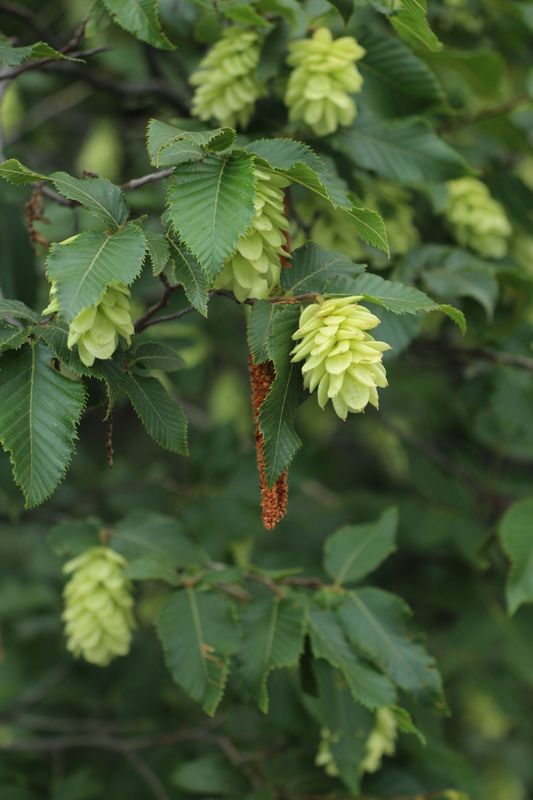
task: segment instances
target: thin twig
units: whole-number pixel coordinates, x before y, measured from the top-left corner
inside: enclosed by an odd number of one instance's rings
[[[439,133],[452,133],[462,128],[502,116],[510,113],[525,104],[531,104],[533,100],[529,94],[525,93],[508,100],[498,106],[484,109],[474,114],[466,116],[454,118],[442,124],[439,128]]]
[[[138,333],[151,325],[156,324],[162,321],[167,321],[164,317],[156,320],[152,319],[162,308],[166,307],[173,293],[179,288],[179,284],[175,285],[169,284],[164,275],[160,275],[160,279],[164,286],[164,291],[159,301],[149,308],[147,312],[135,323],[135,332]],[[190,313],[188,309],[181,310],[186,313]],[[190,311],[194,310],[194,306],[190,306]],[[181,312],[181,317],[185,314]]]
[[[131,191],[169,177],[174,173],[174,167],[160,171],[151,173],[131,180],[123,184],[121,188],[125,191]]]

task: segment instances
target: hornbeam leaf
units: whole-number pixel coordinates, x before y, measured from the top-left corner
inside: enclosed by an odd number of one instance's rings
[[[499,524],[499,537],[504,550],[511,561],[511,568],[506,589],[507,606],[510,614],[514,614],[523,603],[533,603],[533,498],[526,498],[515,503],[507,510]]]
[[[187,434],[188,423],[181,407],[168,393],[158,379],[150,377],[145,377],[136,373],[130,373],[126,378],[124,387],[140,420],[148,433],[158,444],[171,452],[184,455],[188,455]]]
[[[292,334],[297,328],[300,311],[298,307],[285,305],[276,307],[272,327],[272,331],[267,346],[269,359],[273,361],[276,375],[270,390],[260,409],[260,426],[264,441],[264,454],[265,468],[268,485],[272,486],[280,475],[289,465],[296,452],[301,445],[301,441],[294,427],[294,419],[299,399],[298,367],[290,361],[290,352],[293,346]]]
[[[232,128],[219,128],[206,131],[189,131],[153,119],[148,123],[147,136],[147,148],[151,163],[157,167],[178,165],[179,164],[202,159],[208,150],[215,151],[222,151],[234,145],[236,134]]]
[[[243,153],[235,153],[228,157],[210,154],[202,162],[179,165],[175,171],[176,180],[168,189],[168,216],[176,233],[211,279],[215,278],[222,268],[226,259],[233,253],[240,238],[251,224],[254,214],[255,180],[253,172],[253,158]]]
[[[0,177],[10,183],[17,186],[24,186],[42,180],[46,180],[46,176],[36,172],[23,165],[19,160],[12,158],[0,163]]]
[[[6,326],[0,325],[0,352],[6,350],[17,350],[26,342],[31,332],[31,328],[23,328],[16,326],[8,325]]]
[[[0,320],[4,321],[8,321],[12,318],[18,319],[22,319],[29,322],[37,322],[41,320],[38,314],[37,314],[22,302],[17,300],[0,299]]]
[[[167,665],[174,679],[189,696],[202,705],[207,714],[213,715],[223,695],[230,667],[231,655],[237,651],[240,643],[239,631],[235,621],[232,604],[220,596],[206,592],[198,592],[193,588],[189,587],[171,595],[159,614],[156,626],[165,654]]]
[[[370,587],[352,591],[339,610],[339,617],[349,639],[359,648],[402,689],[412,694],[422,702],[428,703],[441,712],[446,708],[442,690],[441,679],[434,660],[420,643],[416,642],[410,634],[406,624],[411,612],[401,598],[376,588]]]
[[[129,284],[140,274],[146,248],[146,241],[142,232],[135,224],[130,223],[112,235],[99,232],[83,232],[61,243],[52,246],[47,262],[47,271],[50,278],[56,281],[59,304],[65,320],[72,321],[77,314],[100,300],[107,286],[113,281],[120,281]]]
[[[268,702],[267,682],[269,674],[274,669],[286,668],[297,665],[303,647],[305,615],[304,607],[294,598],[281,598],[272,594],[265,597],[256,598],[248,605],[241,618],[244,636],[244,640],[238,655],[240,666],[240,673],[245,684],[252,692],[263,712],[268,713]]]
[[[395,548],[395,539],[398,522],[398,516],[397,509],[393,507],[384,512],[376,521],[370,523],[344,526],[327,539],[325,545],[324,567],[329,576],[335,580],[338,585],[356,582],[374,570]]]
[[[166,236],[163,233],[146,230],[145,235],[148,255],[150,259],[152,267],[152,272],[154,276],[160,275],[164,270],[167,265],[170,258],[170,247]]]
[[[248,318],[247,329],[249,349],[255,363],[259,364],[269,360],[268,346],[275,314],[276,308],[275,304],[265,300],[259,300],[252,307]],[[292,272],[292,269],[282,271]]]
[[[389,18],[396,31],[409,43],[419,47],[422,46],[434,52],[438,51],[442,49],[442,44],[432,30],[427,20],[427,5],[426,0],[402,0],[401,6],[400,10]]]
[[[188,299],[195,309],[204,316],[207,316],[207,306],[209,298],[206,277],[197,261],[192,256],[181,244],[174,239],[169,239],[171,257],[175,277],[177,282],[181,283]]]
[[[167,50],[175,49],[161,29],[158,11],[158,0],[103,0],[104,5],[111,16],[114,22],[139,39],[157,48]]]
[[[50,366],[51,351],[42,343],[34,343],[18,351],[10,351],[0,356],[0,441],[10,456],[15,481],[23,491],[28,509],[37,505],[49,497],[64,476],[71,459],[76,430],[85,402],[85,390],[82,384],[65,378]]]
[[[78,179],[64,172],[54,172],[49,177],[58,192],[67,198],[78,202],[88,211],[102,220],[115,229],[124,224],[129,213],[124,194],[120,188],[106,179],[100,178],[92,178]]]
[[[295,296],[311,293],[332,295],[345,293],[349,295],[356,293],[354,286],[356,277],[364,270],[363,266],[355,263],[347,256],[338,252],[324,250],[312,242],[308,242],[293,252],[290,269],[282,270],[282,287]]]
[[[48,44],[41,41],[28,46],[14,47],[10,45],[7,41],[0,39],[0,63],[10,67],[16,67],[31,59],[61,60],[80,61],[80,59],[73,58],[55,49]]]
[[[342,673],[346,680],[354,699],[369,709],[392,705],[395,701],[396,695],[394,688],[387,678],[363,662],[351,647],[335,612],[330,610],[312,609],[309,615],[309,631],[313,653],[316,658],[325,660]]]

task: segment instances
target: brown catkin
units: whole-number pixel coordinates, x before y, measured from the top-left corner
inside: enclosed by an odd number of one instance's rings
[[[49,220],[44,215],[44,205],[42,191],[39,189],[34,189],[29,200],[25,206],[25,215],[27,228],[31,245],[38,256],[41,250],[45,252],[49,246],[49,242],[44,235],[35,228],[35,223],[40,222],[40,223],[49,224]]]
[[[255,427],[255,437],[258,469],[260,481],[261,497],[262,519],[265,528],[271,531],[286,515],[288,491],[287,471],[283,472],[272,487],[268,487],[264,463],[263,436],[260,429],[259,420],[260,409],[270,389],[275,377],[274,365],[270,360],[260,364],[255,364],[251,355],[249,365],[251,386],[253,414]]]

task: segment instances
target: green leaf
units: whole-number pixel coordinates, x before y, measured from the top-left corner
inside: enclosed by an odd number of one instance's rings
[[[417,700],[431,705],[441,712],[446,708],[442,690],[441,679],[434,660],[427,652],[423,645],[414,640],[407,628],[407,621],[412,613],[400,597],[371,587],[352,591],[339,610],[339,616],[349,639],[369,657],[397,686],[413,695]]]
[[[31,328],[24,328],[8,325],[10,326],[0,326],[0,352],[7,350],[17,350],[26,342],[31,332]]]
[[[332,145],[358,166],[376,173],[384,178],[406,184],[418,184],[428,182],[439,182],[462,176],[469,170],[460,155],[440,138],[425,120],[417,118],[408,118],[392,122],[368,118],[356,120],[353,126],[333,135],[330,140]]]
[[[20,301],[16,300],[0,299],[0,320],[5,321],[9,321],[10,318],[21,319],[30,322],[37,322],[41,320],[38,314],[37,314]]]
[[[247,25],[262,28],[270,28],[270,23],[253,9],[250,4],[246,3],[245,3],[224,8],[223,12],[226,17],[242,25]]]
[[[246,792],[247,780],[237,766],[231,764],[227,757],[220,752],[213,752],[198,758],[188,759],[177,768],[171,779],[172,784],[190,795],[205,797],[225,797],[230,799],[243,798],[250,800],[250,796]],[[268,797],[263,796],[263,800],[269,800]],[[261,797],[255,799],[261,800]]]
[[[260,364],[270,359],[268,346],[275,314],[276,308],[275,304],[265,300],[259,300],[252,307],[248,318],[247,329],[247,334],[249,349],[255,363]]]
[[[16,186],[24,186],[42,180],[47,180],[46,176],[40,174],[28,168],[16,159],[10,159],[0,163],[0,178]]]
[[[123,191],[117,186],[104,178],[92,178],[78,179],[64,172],[54,172],[48,178],[52,181],[57,191],[65,197],[79,203],[90,213],[101,219],[115,230],[124,224],[128,216],[129,212]]]
[[[37,343],[18,351],[5,352],[0,359],[0,441],[10,456],[15,480],[25,495],[27,508],[34,507],[49,497],[64,476],[71,459],[77,425],[84,407],[85,391],[82,384],[68,380],[50,367],[51,352],[44,345]]]
[[[364,269],[363,265],[356,264],[347,256],[341,253],[324,250],[312,242],[308,242],[293,252],[290,269],[282,270],[282,284],[284,289],[294,296],[314,293],[331,295],[340,294],[350,295],[354,293],[354,280]]]
[[[133,580],[145,581],[146,580],[160,580],[172,586],[181,586],[181,579],[178,574],[177,567],[171,559],[166,555],[151,553],[134,559],[128,562],[124,572],[127,577]]]
[[[158,633],[164,649],[167,665],[174,679],[189,696],[202,705],[207,714],[213,715],[222,698],[229,672],[231,655],[237,651],[240,643],[239,631],[234,618],[233,607],[227,600],[213,593],[199,592],[191,587],[172,595],[161,610],[156,624]]]
[[[150,231],[144,231],[147,246],[147,250],[152,266],[152,272],[154,276],[160,275],[164,270],[167,265],[170,258],[170,249],[168,239],[163,233]]]
[[[267,714],[269,702],[267,687],[268,676],[272,670],[296,666],[302,652],[304,641],[305,609],[296,598],[284,598],[271,594],[254,599],[246,608],[241,619],[244,637],[238,656],[240,667],[240,674],[245,685],[250,689],[263,712]]]
[[[113,235],[97,232],[83,232],[62,243],[53,245],[47,260],[47,270],[49,277],[57,283],[58,299],[62,314],[67,321],[71,321],[84,309],[99,302],[107,286],[114,280],[130,284],[140,274],[146,248],[144,235],[135,224],[130,223]]]
[[[351,16],[354,10],[354,0],[327,0],[339,13],[345,23],[347,23]]]
[[[168,196],[169,217],[175,231],[211,279],[215,279],[228,257],[233,253],[239,240],[251,223],[254,214],[255,180],[253,172],[253,159],[245,154],[235,153],[227,157],[208,155],[202,162],[180,165],[175,169],[176,181],[169,187]]]
[[[328,746],[340,776],[346,785],[354,795],[359,795],[361,766],[366,754],[367,740],[374,726],[375,716],[354,699],[343,675],[321,660],[313,662],[313,669],[318,691],[316,706],[317,710],[316,717],[322,728],[326,725],[328,732]]]
[[[389,255],[389,248],[385,223],[382,217],[376,212],[370,209],[353,206],[346,212],[351,219],[358,234],[361,239],[376,248]]]
[[[206,317],[208,312],[207,306],[209,298],[206,278],[199,264],[187,250],[175,239],[169,239],[170,250],[175,278],[177,282],[181,283],[189,301],[199,313]]]
[[[515,503],[506,511],[499,523],[498,534],[503,548],[512,563],[506,589],[507,606],[510,614],[514,614],[523,603],[533,603],[533,498],[526,498]]]
[[[89,549],[101,545],[100,534],[104,527],[101,521],[93,516],[83,520],[69,520],[54,526],[49,533],[47,539],[50,546],[55,553],[61,557],[72,557],[77,556]]]
[[[181,524],[173,518],[149,511],[134,511],[123,519],[110,531],[111,535],[110,543],[113,548],[119,552],[129,561],[134,561],[148,556],[155,556],[165,559],[175,567],[183,567],[202,563],[203,558],[194,543],[184,535]]]
[[[111,16],[114,22],[139,39],[157,48],[171,51],[174,47],[161,29],[158,11],[158,0],[103,0],[104,5]]]
[[[46,43],[41,41],[28,46],[14,47],[5,41],[0,40],[0,63],[10,67],[16,67],[31,59],[62,60],[79,61],[79,59],[74,59],[55,49]]]
[[[326,572],[339,585],[356,582],[367,575],[380,565],[395,549],[395,539],[398,522],[398,511],[393,507],[386,510],[375,522],[363,524],[344,526],[327,539],[325,544],[324,565]]]
[[[188,455],[187,433],[188,427],[187,420],[180,405],[170,396],[158,379],[131,373],[127,375],[124,387],[138,416],[149,435],[162,447],[174,453]]]
[[[341,672],[347,682],[354,700],[371,709],[394,704],[396,695],[394,688],[388,679],[363,662],[352,649],[346,638],[335,612],[328,610],[311,609],[309,617],[309,629],[312,649],[315,658],[322,658]]]
[[[264,455],[265,469],[268,485],[272,486],[280,475],[289,465],[296,452],[301,445],[301,441],[294,428],[294,419],[298,403],[299,393],[298,368],[290,359],[290,352],[293,346],[292,334],[297,328],[300,310],[296,307],[284,305],[276,307],[272,324],[272,331],[267,346],[269,359],[273,361],[275,369],[275,379],[267,396],[260,409],[259,421],[264,440]]]
[[[410,44],[420,47],[421,46],[435,52],[442,48],[442,44],[432,30],[427,20],[427,5],[426,0],[402,0],[400,10],[389,18],[392,24],[400,36]]]
[[[151,164],[157,167],[178,165],[184,163],[201,160],[210,151],[215,152],[227,150],[235,143],[236,132],[230,128],[220,128],[203,131],[190,131],[152,119],[148,122],[147,135],[147,148]]]
[[[401,41],[390,35],[386,35],[365,28],[357,40],[366,49],[366,55],[357,66],[364,78],[361,104],[383,117],[405,116],[419,111],[428,106],[442,106],[444,101],[444,93],[435,76],[424,62],[413,53],[410,48]]]
[[[180,354],[171,346],[166,343],[152,340],[147,340],[138,343],[128,354],[128,362],[130,366],[147,370],[161,370],[167,372],[173,372],[178,370],[183,366],[184,362]]]

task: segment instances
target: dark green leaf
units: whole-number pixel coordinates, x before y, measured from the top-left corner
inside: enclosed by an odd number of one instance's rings
[[[219,128],[206,131],[190,131],[153,119],[148,123],[147,138],[147,148],[151,163],[157,167],[178,165],[184,163],[202,160],[208,151],[216,152],[226,150],[234,144],[236,133],[230,128]]]
[[[123,225],[127,218],[129,213],[123,191],[117,186],[104,178],[92,178],[78,179],[64,172],[54,172],[49,177],[58,192],[65,197],[81,204],[87,211],[101,219],[114,230]]]
[[[174,274],[176,281],[182,284],[186,295],[189,301],[203,316],[207,316],[207,307],[209,296],[206,277],[197,261],[193,257],[176,239],[169,239],[170,249]]]
[[[158,379],[131,373],[126,376],[124,387],[140,420],[148,433],[158,444],[171,452],[183,455],[188,455],[187,435],[188,425],[187,420],[181,407],[168,393]]]
[[[511,562],[511,567],[506,590],[507,604],[510,614],[514,614],[523,603],[533,603],[533,498],[527,498],[513,504],[505,513],[499,524],[499,537],[505,551]]]
[[[158,0],[103,0],[105,7],[115,22],[137,38],[155,47],[166,50],[173,50],[173,46],[161,29],[158,11]]]
[[[398,522],[398,513],[396,508],[389,508],[375,522],[363,524],[345,526],[328,538],[325,545],[324,566],[328,574],[339,585],[356,582],[367,575],[380,565],[395,549],[395,539]]]
[[[293,252],[291,268],[282,271],[282,278],[283,288],[295,296],[313,293],[332,295],[339,294],[345,294],[349,295],[355,293],[354,284],[354,278],[364,270],[363,266],[355,263],[348,257],[340,253],[324,250],[312,242],[308,242]]]

